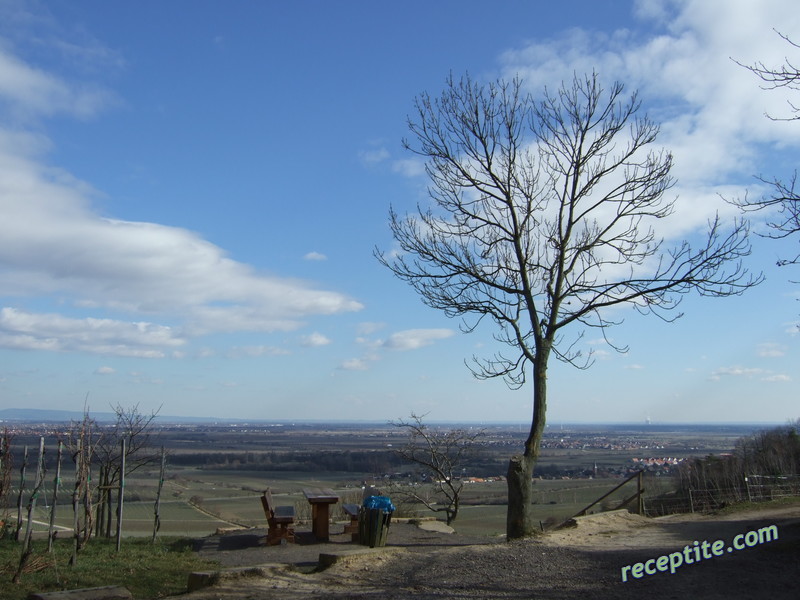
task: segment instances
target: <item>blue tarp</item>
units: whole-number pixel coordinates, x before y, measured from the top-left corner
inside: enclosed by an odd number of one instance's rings
[[[380,496],[369,496],[363,500],[363,507],[370,509],[380,509],[390,513],[395,511],[395,507],[392,503],[390,497]]]

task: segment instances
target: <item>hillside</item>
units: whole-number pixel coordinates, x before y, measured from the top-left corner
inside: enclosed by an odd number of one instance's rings
[[[252,576],[223,579],[216,586],[179,597],[184,600],[285,599],[298,599],[316,595],[331,598],[367,598],[396,599],[414,596],[455,599],[474,598],[622,599],[647,597],[652,599],[697,598],[721,599],[734,598],[796,598],[800,571],[800,503],[722,515],[682,515],[650,520],[618,512],[580,519],[576,527],[522,542],[459,545],[465,540],[441,534],[427,542],[413,534],[413,525],[393,525],[389,550],[338,563],[322,572],[309,572],[308,563],[287,567],[285,548],[252,547],[227,556],[228,564],[251,565],[268,564]],[[688,545],[691,559],[693,542],[723,540],[728,547],[737,535],[751,533],[748,539],[752,542],[759,529],[774,525],[779,538],[717,555],[675,568],[674,574],[667,571],[621,581],[622,567],[680,552]],[[224,535],[216,549],[221,555],[226,547]],[[655,571],[655,560],[647,566]]]

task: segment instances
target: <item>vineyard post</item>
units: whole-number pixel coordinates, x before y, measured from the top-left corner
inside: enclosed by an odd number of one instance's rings
[[[17,519],[14,537],[15,541],[19,541],[19,537],[22,525],[22,511],[24,487],[25,487],[26,473],[28,457],[28,445],[24,446],[23,461],[20,470],[20,487],[17,502]]]
[[[126,458],[126,442],[125,438],[121,438],[121,454],[120,477],[118,496],[117,527],[116,534],[116,549],[119,553],[121,545],[122,527],[124,496]]]
[[[56,469],[56,473],[54,478],[52,499],[49,522],[48,537],[48,552],[52,551],[55,534],[54,531],[58,493],[58,489],[61,483],[61,467],[63,451],[63,441],[58,442]]]

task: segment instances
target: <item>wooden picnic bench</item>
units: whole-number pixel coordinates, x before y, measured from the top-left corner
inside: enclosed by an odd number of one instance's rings
[[[360,506],[357,504],[349,504],[343,504],[342,508],[346,515],[350,517],[350,523],[345,525],[343,533],[350,533],[352,542],[359,542],[359,522]]]
[[[261,500],[268,523],[267,545],[275,545],[284,542],[295,542],[293,523],[294,525],[295,513],[294,506],[276,506],[272,498],[271,491],[269,488],[262,493]]]
[[[339,497],[330,489],[325,489],[312,488],[303,490],[304,495],[311,505],[312,511],[312,532],[318,541],[329,541],[329,525],[330,513],[329,509],[330,505],[339,502]]]

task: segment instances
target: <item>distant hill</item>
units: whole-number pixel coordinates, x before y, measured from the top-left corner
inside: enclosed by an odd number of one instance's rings
[[[83,416],[83,411],[17,408],[0,409],[0,422],[51,423],[61,423],[81,420]],[[160,415],[155,419],[159,422],[175,423],[198,422],[227,422],[232,420],[203,417],[182,417],[164,416]],[[90,411],[90,416],[98,422],[112,422],[116,420],[116,415],[112,412],[98,412]]]

